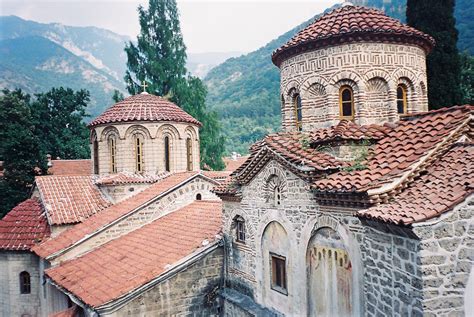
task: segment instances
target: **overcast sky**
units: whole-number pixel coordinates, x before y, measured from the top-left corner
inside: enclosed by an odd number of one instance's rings
[[[178,6],[181,15],[180,19],[183,35],[189,53],[212,52],[250,52],[264,45],[271,40],[336,3],[343,1],[334,0],[276,0],[259,0],[255,1],[243,0],[205,0],[178,0]],[[140,4],[147,6],[147,0],[0,0],[0,15],[16,15],[26,19],[45,23],[58,22],[66,25],[79,26],[95,26],[108,29],[117,33],[135,38],[139,31],[138,16],[136,8]]]

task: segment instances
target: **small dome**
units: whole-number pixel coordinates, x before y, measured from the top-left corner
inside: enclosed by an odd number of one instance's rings
[[[369,41],[370,42],[385,42],[415,44],[422,47],[428,52],[432,49],[435,43],[434,39],[430,36],[393,18],[387,16],[381,11],[364,7],[347,4],[324,15],[298,33],[284,45],[275,51],[272,56],[272,60],[275,65],[279,66],[283,60],[306,51],[344,43]]]
[[[145,93],[141,93],[127,98],[117,103],[109,108],[89,124],[89,127],[93,127],[99,125],[111,123],[138,121],[161,121],[184,122],[198,125],[202,124],[175,104],[161,97]]]

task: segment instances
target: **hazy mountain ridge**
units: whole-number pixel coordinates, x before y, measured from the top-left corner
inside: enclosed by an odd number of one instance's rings
[[[233,151],[246,152],[249,145],[261,138],[267,133],[277,131],[280,127],[279,72],[278,68],[271,63],[271,53],[285,43],[296,33],[321,15],[316,16],[282,35],[258,50],[236,58],[231,58],[222,64],[212,69],[204,79],[209,91],[208,98],[208,104],[210,108],[217,111],[220,116],[227,138],[226,148],[228,152]],[[459,33],[459,40],[458,45],[461,50],[469,50],[472,54],[474,51],[474,6],[471,4],[472,0],[457,0],[455,11]],[[353,0],[352,3],[381,9],[392,17],[405,21],[406,0]],[[324,12],[330,11],[340,5],[336,5]]]

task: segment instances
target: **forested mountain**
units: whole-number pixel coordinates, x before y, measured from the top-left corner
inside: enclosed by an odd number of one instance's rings
[[[280,124],[279,77],[279,69],[271,63],[271,56],[272,52],[287,41],[298,31],[316,19],[320,15],[317,15],[255,51],[237,58],[232,58],[211,70],[204,80],[209,89],[208,102],[210,108],[216,110],[219,114],[227,136],[226,148],[228,152],[235,151],[245,153],[249,145],[259,139],[266,134],[277,130]],[[460,33],[458,45],[461,50],[468,50],[474,54],[474,7],[471,0],[457,0],[455,12],[457,20],[457,27]],[[405,21],[406,0],[353,0],[353,4],[376,7],[384,10],[388,15]]]

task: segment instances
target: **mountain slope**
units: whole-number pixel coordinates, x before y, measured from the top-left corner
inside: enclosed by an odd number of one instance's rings
[[[209,90],[208,101],[210,108],[218,112],[227,137],[226,148],[228,152],[235,151],[246,153],[249,145],[266,134],[278,130],[280,126],[279,75],[279,69],[271,63],[271,53],[287,41],[297,32],[316,19],[318,15],[287,32],[258,50],[237,58],[232,58],[211,70],[204,80]],[[455,13],[457,18],[457,26],[460,32],[459,45],[461,50],[468,49],[474,53],[474,6],[470,5],[471,0],[457,0]],[[369,6],[383,9],[388,15],[405,21],[406,0],[352,0],[354,4]],[[337,5],[325,11],[334,9]]]
[[[91,94],[91,101],[88,110],[92,117],[97,115],[112,102],[111,98],[114,89],[122,89],[123,85],[109,74],[96,68],[92,65],[59,45],[43,37],[37,36],[31,36],[12,39],[0,40],[0,87],[11,89],[19,88],[31,94],[48,91],[53,87],[61,86],[76,89],[88,89]]]

